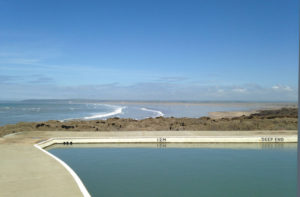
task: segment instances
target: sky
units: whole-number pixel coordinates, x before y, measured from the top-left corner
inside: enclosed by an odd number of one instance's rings
[[[109,0],[105,1],[49,0],[28,0],[24,1],[10,0],[0,0],[0,100],[45,99],[65,99],[78,98],[112,100],[163,100],[208,101],[297,101],[298,91],[298,41],[299,6],[297,0],[151,0]]]

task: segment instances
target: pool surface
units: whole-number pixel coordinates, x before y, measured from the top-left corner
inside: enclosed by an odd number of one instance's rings
[[[268,196],[277,197],[287,196],[291,197],[296,196],[297,186],[297,144],[281,144],[277,145],[267,144],[249,144],[243,145],[239,144],[227,145],[214,144],[200,145],[192,145],[188,146],[180,144],[174,145],[144,145],[91,145],[53,146],[47,150],[66,162],[79,176],[92,196],[132,197],[136,196],[151,197],[181,196],[194,197],[199,196],[222,197],[226,196],[233,197],[264,197]]]

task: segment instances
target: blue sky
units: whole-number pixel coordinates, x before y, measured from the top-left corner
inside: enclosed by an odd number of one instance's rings
[[[26,1],[0,0],[0,88],[1,92],[0,99],[59,98],[82,98],[132,100],[215,100],[296,101],[298,93],[297,87],[298,79],[298,0],[194,0],[170,0],[104,1],[46,0]]]

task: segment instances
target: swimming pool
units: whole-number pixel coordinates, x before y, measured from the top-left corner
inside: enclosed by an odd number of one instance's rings
[[[67,163],[79,176],[92,196],[144,196],[148,197],[153,196],[212,196],[216,197],[221,196],[228,196],[232,197],[237,196],[249,197],[270,196],[274,197],[289,196],[296,196],[297,186],[297,143],[281,144],[260,144],[256,143],[246,144],[222,144],[112,144],[82,145],[62,146],[64,145],[50,146],[47,150]]]

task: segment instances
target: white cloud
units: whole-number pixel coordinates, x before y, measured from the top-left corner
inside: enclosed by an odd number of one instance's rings
[[[279,86],[275,85],[271,88],[275,90],[276,90],[280,88]]]
[[[287,86],[286,87],[285,85],[284,90],[289,91],[293,91],[293,89],[291,87]]]
[[[170,82],[168,83],[176,82],[180,82],[188,80],[188,77],[176,76],[172,76],[168,77],[159,77],[157,80],[157,81],[162,82]]]
[[[273,88],[272,89],[276,91],[293,91],[293,87],[292,89],[290,86],[280,85],[275,85],[271,87]]]
[[[231,90],[234,92],[243,93],[247,92],[247,89],[243,88],[235,88]]]

